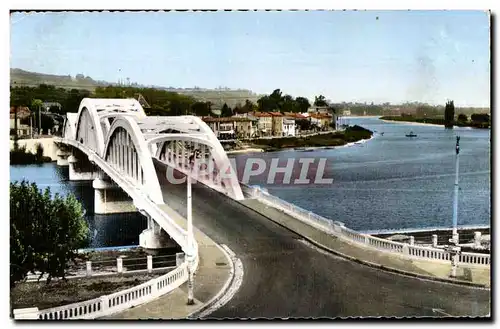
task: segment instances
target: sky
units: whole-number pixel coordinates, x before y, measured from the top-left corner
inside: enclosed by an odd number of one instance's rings
[[[454,100],[456,106],[490,107],[490,33],[488,12],[478,11],[342,11],[219,12],[146,12],[112,13],[108,12],[38,13],[15,13],[11,15],[11,58],[10,67],[49,74],[70,75],[83,74],[97,80],[116,82],[127,78],[140,84],[187,88],[196,86],[204,88],[228,87],[249,89],[257,93],[268,94],[278,88],[295,97],[304,96],[313,101],[315,95],[323,94],[333,102],[397,102],[416,101],[443,105],[449,99]]]

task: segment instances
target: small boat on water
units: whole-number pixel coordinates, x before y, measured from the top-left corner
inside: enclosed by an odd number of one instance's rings
[[[406,134],[406,137],[417,137],[417,135],[412,132],[414,131],[412,131],[408,134]]]
[[[380,135],[383,136],[384,134],[384,132],[381,132]]]

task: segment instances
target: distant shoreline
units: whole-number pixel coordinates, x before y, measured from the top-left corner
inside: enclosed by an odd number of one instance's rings
[[[380,120],[387,123],[400,123],[419,126],[419,125],[424,126],[422,125],[428,126],[445,127],[445,125],[444,124],[432,123],[421,122],[415,121],[395,120],[389,119],[390,118],[383,119],[383,116]],[[491,129],[491,125],[490,127],[479,127],[476,125],[471,124],[473,123],[467,124],[458,124],[455,120],[453,127],[453,128],[457,128],[466,127],[474,129]],[[422,120],[419,117],[418,120]]]
[[[428,123],[424,123],[409,121],[388,120],[384,119],[379,119],[382,121],[388,123],[399,123],[411,125],[422,126],[429,126],[444,127],[444,125]]]

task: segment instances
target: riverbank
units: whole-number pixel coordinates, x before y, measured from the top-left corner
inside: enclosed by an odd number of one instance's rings
[[[388,123],[398,123],[410,125],[419,126],[430,126],[443,127],[444,125],[428,123],[415,122],[409,121],[391,120],[383,119],[379,119],[382,121]]]
[[[304,137],[294,137],[265,139],[259,139],[251,140],[249,144],[253,147],[262,149],[267,152],[273,152],[287,149],[306,150],[310,150],[320,148],[330,148],[343,146],[369,139],[373,137],[373,132],[358,125],[346,128],[346,130]]]
[[[260,148],[254,148],[250,147],[250,148],[239,149],[227,151],[226,154],[229,155],[236,154],[253,153],[259,153],[264,152],[264,149]]]
[[[45,155],[45,148],[42,143],[36,143],[32,145],[30,149],[27,149],[27,145],[15,140],[11,141],[10,158],[10,165],[20,165],[41,164],[49,162],[52,162],[52,158]]]
[[[406,124],[419,125],[435,126],[444,127],[445,125],[444,119],[434,118],[424,118],[402,117],[398,117],[384,116],[379,118],[381,121],[391,123],[397,122]],[[454,127],[467,127],[481,129],[491,129],[491,125],[488,123],[479,123],[470,121],[466,122],[455,121],[453,124]]]

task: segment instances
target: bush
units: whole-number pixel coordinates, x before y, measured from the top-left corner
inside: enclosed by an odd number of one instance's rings
[[[11,288],[16,283],[26,278],[27,274],[37,271],[48,274],[47,283],[54,277],[65,278],[65,271],[69,262],[75,259],[78,255],[76,250],[84,246],[88,238],[88,227],[83,215],[81,204],[71,195],[66,198],[62,198],[57,193],[52,199],[48,188],[43,192],[37,188],[36,184],[23,181],[19,183],[10,183],[10,280]]]
[[[35,154],[38,159],[41,159],[43,156],[44,152],[44,148],[42,144],[41,143],[37,143],[36,146],[36,152]]]
[[[19,147],[18,141],[15,139],[13,148],[10,152],[10,164],[16,165],[21,164],[40,164],[46,162],[52,162],[51,158],[43,156],[44,148],[39,142],[36,146],[35,154],[27,151],[25,145]]]

